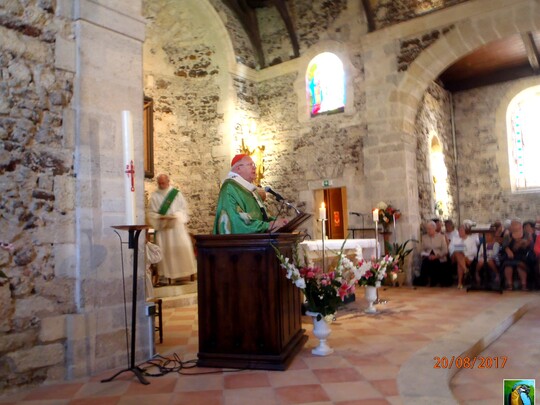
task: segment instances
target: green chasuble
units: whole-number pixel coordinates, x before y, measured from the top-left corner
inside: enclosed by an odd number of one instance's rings
[[[262,233],[268,231],[270,222],[264,221],[261,209],[256,199],[257,197],[252,193],[233,180],[227,178],[221,187],[217,206],[216,215],[213,232],[215,234],[233,234]]]

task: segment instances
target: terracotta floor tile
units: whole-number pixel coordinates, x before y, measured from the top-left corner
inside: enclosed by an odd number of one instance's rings
[[[126,396],[122,397],[118,403],[118,405],[150,405],[165,404],[169,404],[172,399],[174,398],[173,394],[154,394],[148,395],[130,396]],[[96,405],[101,405],[97,401]]]
[[[101,397],[109,397],[120,396],[124,394],[133,383],[130,381],[112,381],[107,383],[95,382],[90,382],[84,385],[72,398]],[[137,384],[141,385],[137,380]]]
[[[109,397],[100,397],[98,401],[97,401],[95,397],[74,399],[69,402],[69,405],[96,405],[96,403],[99,403],[99,405],[117,405],[120,401],[122,398],[119,396],[113,396]]]
[[[150,383],[149,385],[137,384],[131,384],[124,394],[124,396],[135,395],[145,395],[161,393],[173,393],[177,382],[177,377],[171,378],[168,376],[163,377],[147,378]]]
[[[24,401],[41,399],[45,400],[60,399],[69,399],[73,397],[83,386],[80,382],[75,384],[63,384],[51,385],[39,387],[35,389],[24,397]]]
[[[319,380],[313,371],[307,369],[301,370],[290,370],[275,372],[268,372],[268,378],[272,387],[278,387],[296,385],[302,385],[319,384]]]
[[[374,380],[379,380],[384,379],[395,378],[399,371],[399,367],[394,365],[380,366],[375,363],[368,367],[357,368],[360,374],[365,377],[365,379],[369,381]]]
[[[237,374],[229,375],[225,376],[224,381],[224,385],[225,389],[251,388],[260,387],[266,387],[270,386],[269,380],[267,374],[259,372],[258,373],[246,372],[241,372]]]
[[[394,396],[398,395],[398,390],[397,383],[395,379],[386,379],[384,380],[376,380],[370,381],[370,384],[376,389],[384,396]]]
[[[389,405],[391,404],[387,400],[382,398],[378,399],[370,398],[372,399],[358,400],[346,401],[334,402],[335,405]]]
[[[317,377],[320,383],[348,382],[353,382],[363,380],[363,377],[358,373],[356,369],[352,368],[336,368],[332,369],[317,369],[312,371]]]
[[[203,391],[183,392],[183,393],[174,395],[171,400],[168,404],[173,405],[196,405],[200,404],[203,405],[209,404],[216,405],[221,405],[224,403],[223,394],[222,390],[210,390],[208,391]],[[161,405],[157,403],[153,405]]]
[[[281,387],[275,389],[277,397],[284,405],[293,404],[302,404],[325,401],[330,401],[330,398],[320,385],[298,385],[291,387]]]
[[[324,390],[333,402],[337,402],[350,400],[367,399],[378,399],[383,398],[383,395],[377,390],[367,381],[359,381],[354,383],[328,383],[322,384]]]
[[[177,392],[205,391],[222,390],[224,389],[224,376],[222,372],[217,374],[187,375],[182,375],[177,378],[176,385],[174,391]]]
[[[240,389],[224,390],[224,405],[282,405],[278,398],[274,389],[270,388],[254,388],[250,389]]]
[[[331,327],[333,331],[327,343],[336,351],[329,357],[312,356],[311,350],[317,343],[311,332],[313,323],[309,317],[302,318],[309,340],[304,348],[294,357],[287,371],[247,371],[227,373],[220,369],[206,368],[186,368],[181,372],[195,375],[183,375],[170,373],[163,377],[151,378],[149,386],[142,386],[131,373],[123,373],[113,381],[106,383],[100,381],[113,375],[117,370],[106,371],[85,379],[35,388],[18,394],[0,396],[0,404],[35,405],[91,404],[140,405],[182,404],[199,405],[284,405],[289,404],[334,405],[383,404],[404,405],[398,393],[396,378],[401,367],[414,353],[483,311],[490,309],[498,302],[510,299],[521,292],[500,295],[494,294],[468,293],[454,289],[430,288],[416,289],[383,289],[382,295],[388,302],[377,306],[379,313],[373,316],[362,312],[365,306],[360,295],[357,301],[344,307]],[[451,381],[451,387],[461,403],[478,405],[501,403],[503,378],[533,378],[540,382],[540,348],[530,336],[540,334],[540,304],[526,314],[483,352],[483,356],[500,357],[505,355],[508,359],[504,368],[460,370]],[[197,359],[198,345],[197,306],[180,308],[164,308],[164,343],[156,346],[156,351],[165,357],[176,357],[184,362]]]

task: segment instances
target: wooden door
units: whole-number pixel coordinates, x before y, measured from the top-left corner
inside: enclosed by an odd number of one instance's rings
[[[346,211],[346,188],[331,188],[324,190],[324,199],[327,209],[327,218],[328,218],[326,231],[329,239],[344,239],[346,235],[347,223],[346,225],[347,218],[344,214]]]

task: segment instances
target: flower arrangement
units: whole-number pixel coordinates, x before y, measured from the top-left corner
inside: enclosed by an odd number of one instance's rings
[[[292,261],[286,257],[274,247],[282,268],[286,270],[286,277],[299,288],[301,289],[305,297],[307,311],[319,313],[322,317],[332,316],[343,303],[345,298],[355,292],[355,286],[380,286],[382,281],[387,277],[387,272],[398,272],[396,259],[389,255],[379,259],[373,258],[364,261],[362,250],[359,246],[356,251],[356,259],[353,261],[346,257],[343,251],[344,243],[338,255],[337,264],[326,270],[319,267],[311,267],[301,263],[307,263],[306,257],[301,260],[298,254],[298,245],[293,249],[294,256]]]
[[[409,242],[417,243],[418,241],[414,239],[409,239],[401,244],[396,242],[392,243],[388,242],[385,243],[386,251],[391,253],[389,254],[394,257],[394,261],[400,271],[404,271],[404,263],[407,256],[413,252],[414,248],[407,248]]]
[[[357,267],[343,253],[343,247],[338,257],[337,264],[326,269],[318,267],[311,267],[306,265],[308,259],[304,258],[300,259],[298,252],[298,246],[295,246],[293,253],[294,257],[292,261],[275,248],[277,256],[281,263],[281,267],[286,270],[286,277],[299,288],[301,289],[305,297],[305,301],[306,309],[311,312],[319,313],[321,317],[333,316],[336,312],[339,306],[343,305],[344,299],[355,291],[355,286],[357,282]]]
[[[370,286],[379,287],[388,274],[388,272],[397,273],[398,271],[397,263],[394,257],[387,255],[380,259],[372,258],[368,260],[361,259],[358,264],[358,270],[357,274],[358,278],[358,284],[362,286]]]
[[[377,204],[376,208],[378,209],[379,221],[383,226],[384,228],[388,228],[393,221],[398,219],[400,218],[401,214],[400,210],[393,207],[393,206],[381,201]]]

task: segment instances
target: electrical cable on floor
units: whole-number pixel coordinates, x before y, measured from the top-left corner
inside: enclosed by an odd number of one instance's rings
[[[173,358],[170,358],[159,355],[157,355],[152,359],[140,364],[138,368],[142,370],[144,375],[150,377],[160,377],[173,372],[183,375],[193,375],[216,374],[231,372],[235,372],[247,370],[247,368],[229,369],[222,369],[213,371],[186,373],[181,371],[198,367],[197,366],[197,360],[193,359],[192,360],[182,361],[176,353],[173,353]],[[157,369],[157,372],[151,372],[152,369]]]

